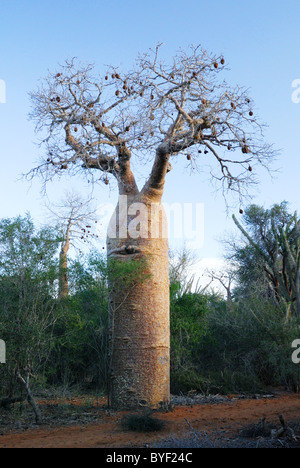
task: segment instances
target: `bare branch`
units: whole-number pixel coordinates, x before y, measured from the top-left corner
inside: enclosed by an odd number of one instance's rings
[[[36,130],[43,133],[42,145],[46,148],[47,155],[39,165],[28,174],[29,179],[40,173],[46,182],[53,177],[62,175],[66,169],[70,173],[98,171],[101,181],[108,185],[110,176],[117,178],[120,193],[139,193],[131,167],[131,160],[144,165],[147,160],[152,160],[152,170],[143,190],[163,190],[165,177],[170,168],[170,158],[180,154],[185,155],[195,168],[209,166],[212,179],[221,182],[224,192],[232,190],[243,196],[251,183],[255,183],[255,165],[262,165],[268,168],[276,153],[272,147],[264,142],[263,135],[264,126],[256,119],[254,105],[246,90],[239,87],[232,88],[219,76],[226,71],[224,56],[210,55],[199,47],[192,46],[188,52],[179,51],[170,64],[160,60],[161,43],[156,49],[138,57],[135,69],[124,73],[113,67],[108,67],[106,74],[100,78],[93,76],[94,66],[90,65],[83,66],[74,59],[65,63],[58,73],[50,74],[40,89],[31,95],[33,110],[30,117],[37,122]]]

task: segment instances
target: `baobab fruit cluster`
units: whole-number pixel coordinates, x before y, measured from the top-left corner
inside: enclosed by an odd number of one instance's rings
[[[87,242],[87,240],[91,235],[94,238],[98,238],[98,236],[91,232],[92,226],[89,224],[82,228],[81,229],[82,233],[80,239],[84,241],[85,242]],[[94,222],[97,223],[97,221]]]
[[[223,65],[225,64],[225,60],[223,56],[220,60],[220,64]],[[216,60],[214,63],[214,68],[217,69],[218,69],[219,65],[219,64]]]

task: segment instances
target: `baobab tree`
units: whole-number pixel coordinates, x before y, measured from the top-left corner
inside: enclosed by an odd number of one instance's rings
[[[263,127],[254,114],[253,102],[245,89],[230,86],[220,79],[225,70],[225,59],[221,56],[214,56],[198,47],[178,52],[169,64],[160,60],[161,48],[159,44],[155,49],[138,57],[134,70],[125,72],[109,66],[103,76],[95,77],[93,65],[82,65],[75,60],[68,61],[54,73],[50,73],[39,89],[31,94],[33,109],[31,116],[37,123],[37,130],[42,131],[45,154],[28,176],[42,175],[46,182],[56,176],[84,173],[91,180],[109,185],[116,179],[119,192],[119,201],[109,227],[107,239],[107,252],[110,263],[127,268],[130,263],[143,265],[141,279],[130,283],[130,287],[126,286],[126,275],[112,275],[110,282],[110,389],[111,403],[115,408],[157,407],[168,404],[170,398],[169,365],[169,287],[168,240],[166,235],[164,210],[161,203],[166,177],[171,168],[171,159],[184,156],[194,168],[204,169],[211,162],[210,175],[217,180],[225,192],[230,190],[242,195],[254,179],[256,165],[268,165],[274,154],[272,147],[265,143],[262,134]],[[139,189],[134,172],[139,164],[149,169],[145,184]]]
[[[90,198],[86,199],[73,192],[66,192],[61,202],[57,203],[47,204],[46,206],[51,215],[52,219],[56,222],[60,233],[61,245],[59,256],[59,297],[64,298],[68,296],[69,292],[68,269],[68,254],[71,246],[76,250],[80,250],[81,244],[89,239],[94,239],[97,235],[95,234],[96,208],[92,206],[92,201]]]

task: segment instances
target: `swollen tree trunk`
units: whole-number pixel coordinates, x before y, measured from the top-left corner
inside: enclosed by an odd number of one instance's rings
[[[119,202],[109,227],[107,240],[108,262],[114,272],[120,271],[120,275],[111,273],[110,282],[109,313],[110,317],[110,383],[109,394],[112,407],[122,409],[145,407],[152,408],[167,407],[170,399],[170,379],[169,375],[170,361],[169,312],[169,272],[167,232],[165,215],[157,191],[150,191],[120,196]]]

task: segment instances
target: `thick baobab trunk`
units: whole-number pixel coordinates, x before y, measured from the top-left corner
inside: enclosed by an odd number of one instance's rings
[[[130,196],[121,196],[109,227],[107,243],[109,264],[115,265],[120,272],[120,278],[116,273],[110,280],[110,297],[109,301],[110,321],[110,387],[109,391],[112,408],[129,409],[141,407],[156,408],[168,405],[170,398],[170,381],[169,377],[170,357],[169,318],[169,276],[168,245],[165,215],[159,199],[155,199],[155,194],[144,196],[143,192]],[[127,281],[122,275],[122,271],[126,274],[129,266],[128,261],[134,266],[131,280]]]

